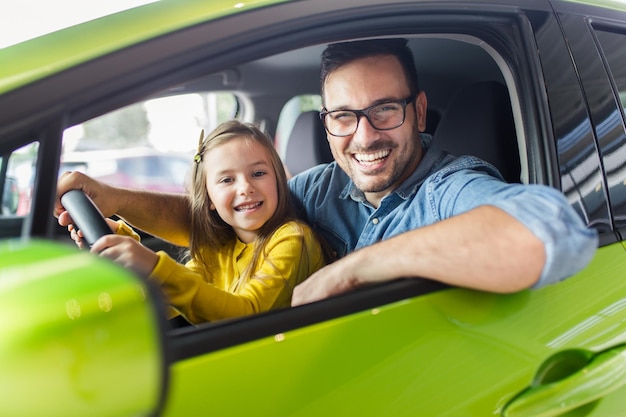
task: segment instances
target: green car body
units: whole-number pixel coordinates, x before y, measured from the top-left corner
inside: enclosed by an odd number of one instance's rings
[[[0,73],[0,93],[4,93],[90,60],[133,44],[152,39],[166,33],[185,28],[201,22],[217,19],[223,16],[285,1],[286,0],[256,0],[238,3],[241,7],[229,0],[212,0],[210,5],[201,0],[180,2],[169,0],[154,3],[94,20],[0,50],[0,56],[3,63]]]
[[[167,372],[164,366],[160,322],[154,319],[159,316],[148,291],[132,274],[109,263],[67,247],[61,247],[42,241],[2,241],[0,245],[3,256],[0,260],[0,298],[2,321],[1,369],[0,386],[2,390],[0,405],[4,415],[21,416],[61,415],[72,416],[140,415],[160,401]],[[137,379],[120,377],[127,374],[141,376],[141,384]]]
[[[195,416],[344,416],[619,416],[626,415],[626,244],[619,229],[608,232],[615,240],[601,246],[592,262],[578,274],[558,284],[509,295],[491,294],[457,288],[437,288],[421,293],[404,279],[389,291],[408,293],[379,304],[367,301],[365,307],[316,319],[315,314],[335,306],[333,299],[294,309],[292,324],[282,324],[287,313],[279,312],[219,324],[205,331],[209,336],[190,331],[169,331],[162,315],[163,303],[152,286],[122,268],[58,242],[34,236],[0,239],[0,410],[2,416]],[[80,66],[118,50],[226,16],[285,3],[281,1],[252,1],[237,9],[232,1],[161,1],[92,21],[0,50],[0,96],[8,97],[66,70]],[[247,338],[239,334],[257,327],[271,329]],[[347,296],[347,304],[368,296],[367,291]],[[592,2],[597,5],[616,7],[626,14],[626,9],[611,2]],[[15,131],[26,130],[24,118],[16,121]]]
[[[165,401],[163,416],[208,415],[269,415],[314,416],[332,411],[332,415],[470,415],[471,410],[492,409],[494,416],[506,410],[508,416],[536,416],[566,401],[574,405],[599,398],[602,415],[622,415],[626,381],[625,288],[605,291],[616,271],[623,272],[622,247],[601,248],[593,262],[579,275],[556,286],[506,296],[453,289],[409,299],[173,363],[168,369],[159,309],[147,295],[155,294],[128,272],[92,256],[43,242],[2,242],[0,306],[3,322],[1,405],[7,416],[102,416],[143,415]],[[550,384],[536,380],[532,366],[543,358],[551,358],[547,371],[559,379],[576,369],[578,374]],[[492,380],[504,372],[509,377],[494,386]],[[601,361],[606,352],[613,353],[608,366]],[[508,403],[520,394],[514,410]],[[478,402],[473,394],[477,389],[483,393]],[[415,402],[415,389],[420,392],[421,402]],[[26,396],[36,397],[38,401],[25,401]],[[577,298],[568,295],[573,292],[585,295]],[[458,362],[450,362],[450,357],[464,358]]]
[[[580,275],[554,287],[504,296],[457,289],[446,290],[380,307],[218,352],[178,363],[171,368],[173,382],[165,412],[167,416],[200,414],[229,415],[236,403],[237,414],[312,416],[328,413],[335,415],[399,415],[458,416],[489,409],[497,416],[520,391],[518,387],[528,388],[527,399],[520,398],[522,412],[505,414],[512,416],[542,416],[532,403],[543,391],[552,390],[540,405],[549,409],[564,401],[573,401],[570,386],[550,387],[534,386],[532,365],[559,352],[566,352],[566,356],[554,361],[568,369],[582,365],[578,355],[588,356],[585,373],[591,371],[596,364],[591,357],[626,342],[624,328],[625,312],[618,312],[624,302],[624,289],[608,293],[602,289],[603,280],[625,267],[623,261],[615,262],[622,254],[620,247],[600,251],[592,264]],[[626,392],[624,377],[626,346],[621,346],[619,356],[597,381],[600,387],[586,381],[579,386],[590,393],[601,389],[603,413],[619,416],[623,411],[622,397]],[[208,397],[204,404],[197,401],[204,393],[218,393],[219,402]],[[558,294],[580,291],[585,296],[576,299]],[[494,377],[503,374],[509,376],[494,386]],[[484,393],[478,402],[473,394],[477,391]],[[591,318],[588,322],[576,322],[581,317]],[[243,392],[248,401],[240,401]],[[454,362],[449,358],[464,358]]]

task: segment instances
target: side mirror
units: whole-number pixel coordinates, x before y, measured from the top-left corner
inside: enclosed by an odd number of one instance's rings
[[[165,359],[165,319],[151,287],[130,272],[102,258],[54,242],[6,240],[0,242],[0,388],[0,408],[3,416],[47,416],[80,417],[156,415],[164,400],[168,378],[168,364]]]

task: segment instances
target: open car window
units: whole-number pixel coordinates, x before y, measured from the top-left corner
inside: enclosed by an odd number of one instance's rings
[[[186,175],[191,165],[201,131],[209,132],[220,123],[237,115],[238,102],[234,94],[226,93],[199,92],[191,94],[182,94],[148,99],[111,112],[65,130],[63,141],[63,149],[59,174],[68,171],[79,171],[99,180],[113,185],[144,190],[183,193],[186,189]]]

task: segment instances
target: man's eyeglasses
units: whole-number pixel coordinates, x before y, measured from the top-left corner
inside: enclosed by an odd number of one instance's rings
[[[371,126],[378,130],[389,130],[394,129],[400,126],[404,123],[406,114],[406,106],[415,100],[416,96],[412,95],[407,98],[402,100],[393,100],[371,106],[361,110],[347,110],[321,111],[320,116],[327,132],[333,136],[342,137],[353,135],[356,131],[361,117],[366,117]]]

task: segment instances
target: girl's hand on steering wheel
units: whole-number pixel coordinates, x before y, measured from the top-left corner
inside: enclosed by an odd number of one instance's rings
[[[71,223],[67,227],[67,228],[71,238],[76,244],[79,248],[83,249],[84,248],[88,248],[88,246],[84,239],[82,232]],[[105,220],[111,229],[114,234],[119,227],[118,223],[111,219],[107,218]]]
[[[92,245],[91,252],[112,260],[120,265],[133,271],[143,277],[148,277],[155,267],[158,261],[158,255],[153,251],[143,245],[132,237],[112,234],[100,238]]]

